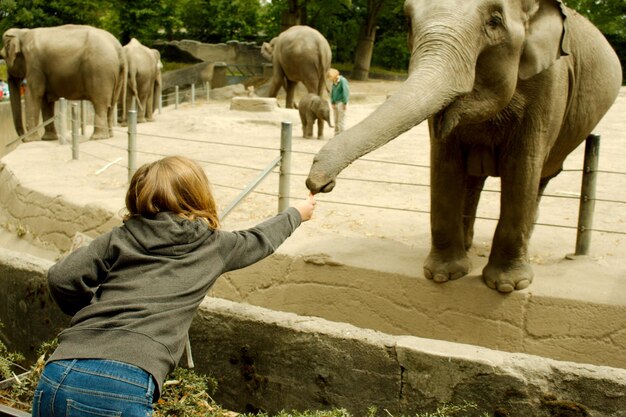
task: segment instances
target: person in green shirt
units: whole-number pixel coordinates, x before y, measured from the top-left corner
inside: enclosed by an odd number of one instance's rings
[[[345,116],[350,94],[349,84],[346,78],[342,76],[338,70],[334,68],[330,68],[327,73],[327,78],[332,81],[331,95],[331,104],[334,112],[335,130],[335,134],[337,134],[344,130],[345,126]]]

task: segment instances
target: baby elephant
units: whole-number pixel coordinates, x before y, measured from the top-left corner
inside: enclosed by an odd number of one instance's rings
[[[318,123],[318,139],[323,138],[324,121],[327,121],[330,127],[332,127],[330,116],[330,106],[328,101],[313,93],[309,93],[302,98],[298,104],[298,108],[302,124],[303,134],[304,138],[313,138],[313,125],[316,119]]]

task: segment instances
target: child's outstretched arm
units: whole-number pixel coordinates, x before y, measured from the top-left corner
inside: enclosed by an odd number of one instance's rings
[[[293,205],[299,212],[303,222],[309,220],[312,216],[315,208],[316,202],[314,197],[312,193],[309,193],[308,198]]]

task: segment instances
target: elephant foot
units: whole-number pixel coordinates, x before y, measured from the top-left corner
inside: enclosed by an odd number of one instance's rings
[[[317,139],[319,140],[323,140],[324,138],[324,136],[322,135],[320,136],[318,136]]]
[[[487,286],[502,293],[509,293],[515,290],[521,290],[527,288],[531,283],[534,275],[531,267],[529,263],[525,262],[508,268],[504,268],[490,263],[484,268],[482,273],[483,279]]]
[[[439,283],[441,283],[460,278],[468,274],[472,267],[470,259],[466,256],[461,257],[457,259],[445,260],[441,260],[431,254],[426,260],[423,268],[425,277]]]
[[[23,140],[24,144],[26,142],[30,142],[39,141],[41,138],[37,135],[30,135],[23,138]]]
[[[90,138],[90,140],[96,140],[107,139],[111,137],[107,132],[94,132]]]
[[[57,134],[58,133],[50,132],[45,132],[41,138],[41,140],[47,141],[51,141],[58,140],[59,138]],[[37,138],[33,139],[36,140],[37,140]],[[27,141],[29,140],[24,140]]]

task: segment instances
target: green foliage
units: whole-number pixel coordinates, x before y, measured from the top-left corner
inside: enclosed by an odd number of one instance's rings
[[[204,42],[213,43],[225,42],[229,40],[252,41],[256,40],[260,29],[261,4],[256,0],[184,0],[182,9],[181,18],[185,25],[187,37]]]
[[[176,368],[168,381],[165,382],[163,392],[161,397],[155,405],[154,410],[154,417],[177,416],[220,416],[224,415],[222,408],[215,404],[211,397],[217,388],[217,383],[214,378],[198,374],[191,370],[182,368]]]
[[[39,360],[28,370],[24,366],[24,359],[21,354],[9,352],[4,344],[0,341],[0,380],[4,379],[15,378],[15,382],[7,389],[0,392],[0,398],[5,400],[3,403],[17,409],[30,412],[34,392],[44,367],[45,361],[58,344],[57,339],[43,344],[38,351]],[[15,376],[21,374],[28,371],[28,374],[20,377]]]
[[[29,28],[54,26],[71,23],[98,26],[99,20],[102,10],[103,0],[0,0],[0,16],[3,18],[0,22],[0,31],[3,32],[7,29],[13,27]]]

